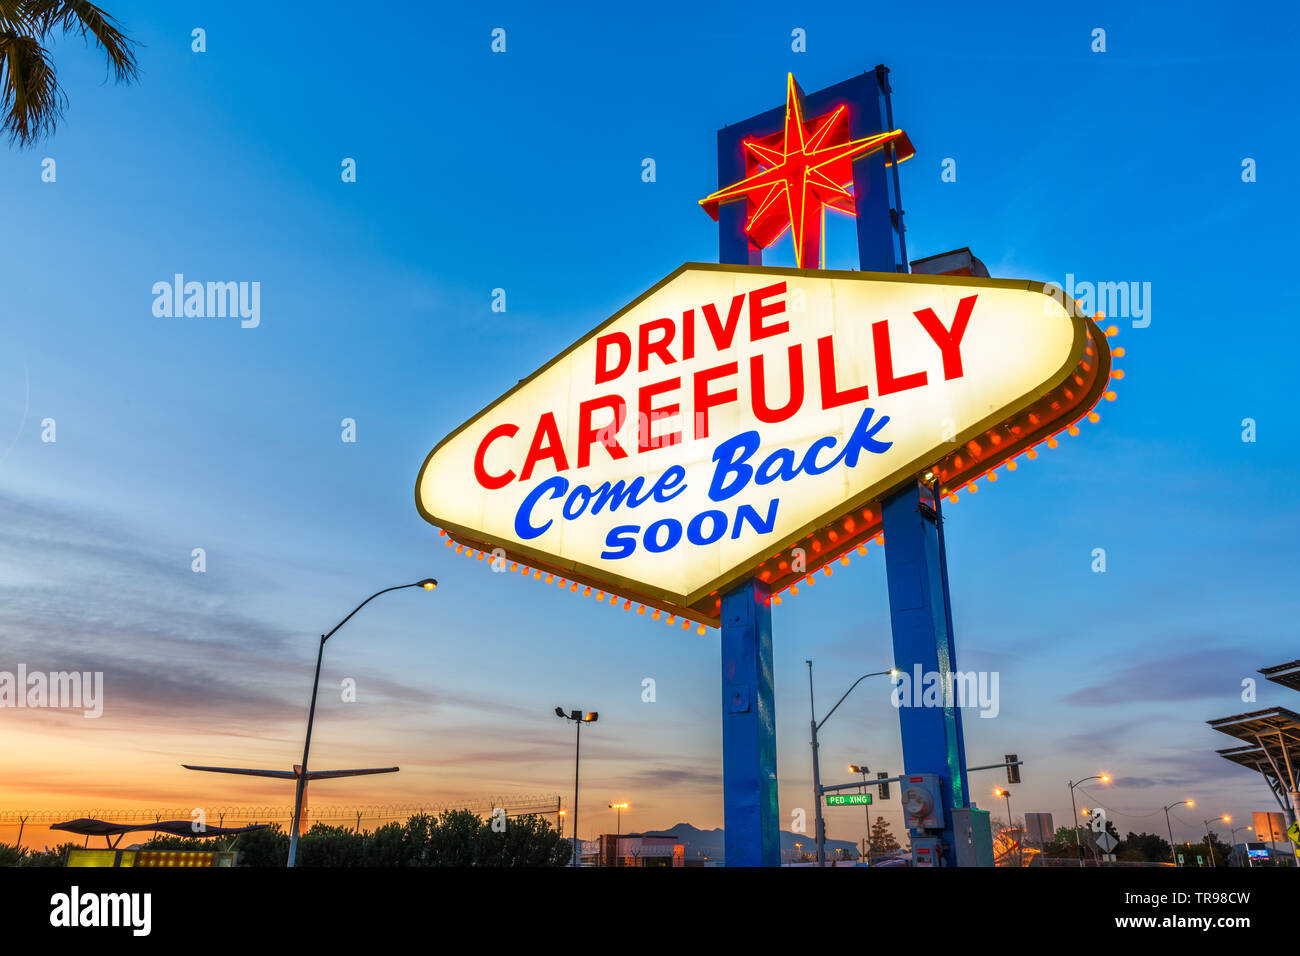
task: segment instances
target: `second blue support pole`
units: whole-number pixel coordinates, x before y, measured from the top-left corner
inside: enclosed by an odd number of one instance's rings
[[[931,773],[941,777],[945,815],[944,865],[955,866],[952,808],[970,805],[961,711],[950,693],[940,700],[940,706],[923,705],[922,691],[925,681],[938,680],[940,689],[949,688],[956,665],[939,501],[918,483],[895,493],[883,502],[883,527],[895,666],[906,679],[899,713],[905,774]]]
[[[780,866],[780,859],[771,614],[767,587],[751,578],[722,596],[721,615],[722,698],[725,856],[726,866]]]

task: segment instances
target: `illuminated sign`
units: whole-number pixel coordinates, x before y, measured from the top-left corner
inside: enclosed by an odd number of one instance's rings
[[[949,496],[1017,456],[1036,457],[1036,445],[1069,430],[1104,396],[1109,398],[1110,354],[1102,331],[1056,290],[1028,281],[685,264],[448,436],[426,458],[415,485],[417,508],[459,551],[625,607],[716,625],[722,590],[753,574],[779,593],[797,586],[881,533],[880,498],[930,472],[938,492]]]
[[[825,796],[827,806],[844,806],[848,805],[861,806],[872,804],[872,794],[860,793],[862,794],[829,794]]]

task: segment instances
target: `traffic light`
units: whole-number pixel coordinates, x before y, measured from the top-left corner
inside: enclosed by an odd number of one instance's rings
[[[1019,757],[1015,754],[1006,754],[1005,760],[1009,765],[1007,768],[1007,779],[1009,784],[1018,784],[1021,782],[1020,773],[1020,768],[1017,762]]]
[[[879,800],[886,800],[890,799],[890,789],[888,781],[878,784],[879,790]],[[882,779],[887,777],[887,772],[882,771],[877,773],[877,777]]]

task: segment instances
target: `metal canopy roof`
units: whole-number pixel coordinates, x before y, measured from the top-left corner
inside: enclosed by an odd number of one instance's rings
[[[1297,772],[1300,768],[1300,715],[1282,706],[1206,721],[1213,729],[1242,741],[1245,745],[1216,750],[1221,757],[1243,767],[1260,773],[1281,808],[1289,813],[1291,796],[1297,789]],[[1300,659],[1287,663],[1261,668],[1258,672],[1272,682],[1300,692]]]
[[[1292,662],[1259,669],[1259,673],[1263,675],[1270,681],[1300,692],[1300,659]]]
[[[1255,745],[1242,746],[1244,747],[1229,748],[1216,751],[1216,753],[1228,760],[1253,770],[1257,770],[1268,766],[1269,756],[1265,749]]]
[[[1277,741],[1279,734],[1288,747],[1300,746],[1300,715],[1285,708],[1277,707],[1206,721],[1210,726],[1216,730],[1256,746],[1260,745],[1258,738],[1267,734]]]

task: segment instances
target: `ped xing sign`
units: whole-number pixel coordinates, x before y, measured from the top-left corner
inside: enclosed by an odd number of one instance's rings
[[[716,626],[722,590],[755,574],[776,594],[881,533],[880,498],[923,475],[945,496],[1076,422],[1103,395],[1111,363],[1104,335],[1057,288],[1027,281],[686,263],[446,437],[429,453],[418,475],[414,497],[421,515],[464,546]]]
[[[867,805],[872,804],[872,794],[861,793],[863,794],[832,794],[826,795],[826,806]]]

